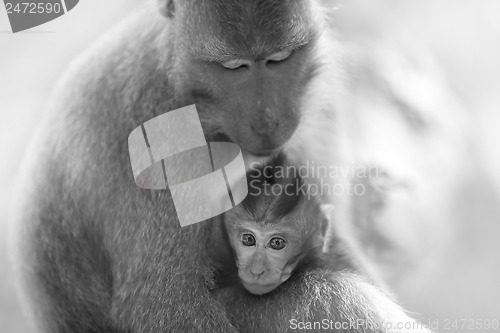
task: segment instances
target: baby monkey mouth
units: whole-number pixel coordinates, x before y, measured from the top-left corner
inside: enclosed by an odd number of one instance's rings
[[[260,295],[262,295],[270,292],[277,288],[280,284],[280,282],[279,281],[272,283],[267,284],[255,283],[244,282],[246,281],[241,281],[246,290],[253,294]]]
[[[291,274],[281,274],[280,276],[274,279],[266,279],[267,281],[260,279],[249,279],[244,276],[240,276],[240,280],[245,289],[251,293],[258,295],[262,295],[270,292],[277,288],[280,285],[286,281],[290,278]]]

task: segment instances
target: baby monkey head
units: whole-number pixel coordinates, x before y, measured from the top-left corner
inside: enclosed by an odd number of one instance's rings
[[[321,255],[325,232],[329,222],[317,200],[300,193],[301,180],[297,178],[269,182],[258,178],[253,184],[250,177],[249,182],[250,188],[248,197],[237,207],[225,214],[224,220],[230,243],[234,253],[239,278],[243,286],[251,293],[261,295],[270,292],[289,279],[291,275],[299,269],[312,265],[318,260]]]

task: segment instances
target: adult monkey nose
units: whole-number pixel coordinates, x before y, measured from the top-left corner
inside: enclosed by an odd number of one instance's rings
[[[268,106],[261,108],[260,107],[255,120],[251,123],[251,127],[254,132],[260,135],[270,134],[275,131],[278,125],[278,117],[274,113],[273,109]]]

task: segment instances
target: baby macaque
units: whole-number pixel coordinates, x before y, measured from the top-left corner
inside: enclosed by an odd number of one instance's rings
[[[246,199],[239,205],[225,214],[224,221],[231,247],[234,253],[239,279],[244,287],[251,293],[261,295],[270,292],[289,279],[294,272],[315,268],[332,268],[335,260],[325,246],[325,235],[329,225],[328,212],[328,207],[319,204],[317,199],[302,192],[303,188],[301,178],[273,179],[269,180],[264,177],[254,180],[250,174],[249,179],[249,193]],[[337,263],[341,266],[341,260]]]

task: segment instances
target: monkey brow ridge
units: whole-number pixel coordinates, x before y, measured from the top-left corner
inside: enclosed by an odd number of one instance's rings
[[[239,58],[252,60],[257,59],[263,59],[274,53],[286,50],[296,50],[310,42],[313,34],[302,30],[295,33],[284,41],[274,44],[268,48],[263,45],[256,45],[252,47],[248,47],[247,50],[239,50],[226,41],[215,36],[211,36],[210,40],[199,43],[194,47],[193,54],[204,61],[221,63]]]

